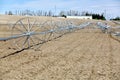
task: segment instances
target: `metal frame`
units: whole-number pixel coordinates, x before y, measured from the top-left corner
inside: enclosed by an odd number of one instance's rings
[[[41,44],[53,39],[55,39],[67,33],[72,32],[79,29],[83,29],[93,23],[89,22],[87,22],[83,23],[78,26],[74,25],[71,21],[59,21],[61,20],[56,21],[50,20],[42,22],[40,22],[37,20],[32,18],[26,17],[28,18],[23,18],[19,20],[12,26],[11,35],[10,37],[4,38],[0,38],[0,41],[5,41],[13,39],[13,45],[17,47],[19,49],[30,48],[30,47],[35,45],[37,44]],[[97,23],[98,28],[100,28],[104,33],[107,32],[107,31],[110,27],[107,25],[100,22]],[[116,34],[117,36],[119,35],[117,34]]]

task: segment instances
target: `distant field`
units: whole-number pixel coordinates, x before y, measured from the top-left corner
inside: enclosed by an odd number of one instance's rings
[[[49,41],[41,46],[38,51],[31,49],[20,51],[18,51],[11,47],[14,47],[13,40],[5,41],[0,41],[0,80],[119,80],[120,78],[120,44],[119,40],[120,40],[118,37],[111,38],[111,36],[102,32],[100,29],[95,29],[85,28],[87,29],[82,29],[65,35],[61,37],[51,41]],[[23,18],[23,16],[10,16],[0,15],[0,36],[2,37],[6,37],[10,35],[11,34],[10,29],[11,28],[6,25],[9,23],[13,24],[14,23],[21,18]],[[81,23],[86,22],[99,22],[96,20],[78,20],[74,19],[73,22],[78,25]],[[33,17],[35,18],[39,18],[40,21],[49,20],[53,19],[54,20],[63,20],[63,19],[47,17]],[[118,26],[120,26],[110,21],[99,21],[101,22],[105,22],[109,25],[114,27]],[[89,26],[91,27],[95,26],[94,24],[93,26]]]

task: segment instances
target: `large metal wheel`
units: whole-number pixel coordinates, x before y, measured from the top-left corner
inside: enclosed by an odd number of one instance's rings
[[[47,22],[46,20],[41,28],[44,33],[45,31],[44,37],[43,37],[46,42],[50,40],[52,40],[52,36],[54,32],[55,29],[54,22],[53,20],[47,20]]]
[[[65,22],[67,21],[61,20],[56,20],[51,22],[52,24],[52,28],[51,28],[53,31],[51,35],[51,39],[55,39],[62,36],[63,35],[69,30],[67,30],[68,24]]]
[[[14,39],[13,42],[13,46],[14,44],[15,48],[22,49],[30,48],[34,48],[33,46],[39,45],[51,40],[55,39],[59,37],[60,37],[66,33],[71,32],[72,29],[73,31],[73,28],[70,22],[69,21],[61,20],[51,20],[53,19],[49,20],[39,21],[39,19],[33,18],[26,17],[28,18],[23,18],[19,20],[13,25],[12,30],[12,39]],[[39,49],[39,46],[38,47]]]
[[[30,18],[26,17],[28,18],[23,18],[19,20],[13,25],[12,30],[12,36],[22,36],[13,40],[13,44],[17,47],[15,48],[22,49],[29,48],[33,47],[33,46],[44,42],[44,37],[43,39],[44,35],[43,34],[39,34],[33,35],[33,33],[37,33],[41,32],[41,27],[44,25],[42,23],[38,22],[39,21],[33,18]]]
[[[51,33],[50,40],[56,39],[57,38],[61,35],[58,24],[61,22],[59,22],[55,20],[56,21],[52,20],[50,23],[50,29]]]

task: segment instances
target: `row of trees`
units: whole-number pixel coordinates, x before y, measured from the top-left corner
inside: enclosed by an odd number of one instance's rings
[[[13,12],[11,11],[6,11],[5,14],[8,15],[24,15],[37,16],[55,16],[54,12],[50,11],[45,11],[41,10],[35,11],[27,10],[19,11],[21,10],[17,10]],[[82,12],[71,10],[67,11],[60,11],[58,14],[58,16],[66,15],[67,16],[85,16],[87,12],[86,11]]]
[[[117,18],[113,18],[109,20],[117,20],[115,21],[120,20],[120,17],[115,17]]]
[[[92,16],[93,19],[102,20],[106,20],[105,15],[104,17],[104,13],[100,14],[98,14],[86,12],[85,11],[80,13],[81,12],[75,11],[70,11],[72,10],[66,12],[62,11],[61,10],[60,15],[64,17],[69,16]]]
[[[106,19],[104,15],[104,13],[100,14],[88,13],[88,12],[84,14],[87,16],[92,16],[93,19],[103,20],[107,20]]]
[[[62,11],[58,14],[61,16],[63,15],[70,16],[84,16],[87,15],[85,14],[89,12],[85,11],[81,12],[78,11],[70,10],[68,11]]]
[[[61,11],[57,14],[59,15],[56,15],[54,12],[50,11],[45,11],[41,10],[35,11],[27,10],[19,11],[21,10],[17,10],[13,12],[11,11],[6,11],[5,14],[8,15],[22,15],[22,16],[26,15],[35,16],[60,16],[64,17],[69,16],[92,16],[94,20],[95,19],[100,19],[105,20],[104,14],[98,14],[90,13],[86,11],[81,12],[73,10],[65,11]]]
[[[51,12],[53,11],[44,11],[40,10],[36,11],[27,10],[19,11],[21,10],[17,10],[13,12],[11,11],[6,11],[5,14],[8,15],[19,15],[23,16],[27,15],[32,16],[51,16],[55,15]]]

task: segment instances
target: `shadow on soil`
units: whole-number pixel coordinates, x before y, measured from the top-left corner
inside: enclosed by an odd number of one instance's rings
[[[62,34],[61,36],[55,37],[55,38],[50,40],[44,41],[41,43],[37,43],[39,44],[32,45],[29,47],[19,50],[18,50],[14,52],[9,54],[2,57],[0,57],[0,59],[3,59],[13,55],[18,54],[23,51],[26,50],[30,49],[32,47],[39,45],[41,45],[50,41],[55,40],[63,36]],[[34,50],[37,51],[37,49]],[[38,46],[38,48],[39,48],[39,47]]]

